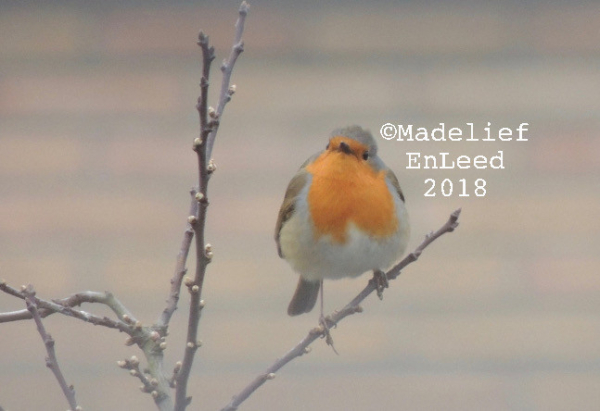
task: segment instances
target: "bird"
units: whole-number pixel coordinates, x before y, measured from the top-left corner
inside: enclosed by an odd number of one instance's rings
[[[376,142],[370,132],[356,125],[335,129],[331,134],[325,149],[307,159],[288,184],[276,223],[275,239],[279,256],[287,261],[299,276],[297,286],[287,311],[290,316],[311,312],[321,289],[321,319],[323,319],[323,279],[338,279],[346,277],[356,277],[372,269],[379,281],[388,282],[383,271],[399,259],[405,251],[410,235],[410,226],[404,196],[396,176],[379,157]]]

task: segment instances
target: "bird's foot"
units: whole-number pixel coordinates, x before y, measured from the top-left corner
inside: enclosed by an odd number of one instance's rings
[[[384,289],[389,287],[389,282],[386,275],[383,271],[379,270],[374,270],[373,280],[376,287],[377,294],[380,300],[383,300],[383,293]]]
[[[335,355],[339,355],[339,354],[335,348],[334,345],[333,339],[331,335],[330,329],[330,325],[332,322],[330,317],[325,317],[321,314],[321,315],[319,319],[319,323],[322,329],[322,338],[325,338],[327,345],[331,346],[332,350],[337,354]]]

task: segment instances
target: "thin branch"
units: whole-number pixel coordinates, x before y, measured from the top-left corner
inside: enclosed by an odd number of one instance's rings
[[[310,352],[310,346],[315,340],[326,336],[326,331],[322,324],[310,330],[306,337],[282,357],[276,361],[242,390],[238,395],[234,396],[230,403],[220,411],[233,411],[237,410],[238,406],[257,390],[261,386],[267,381],[274,378],[277,371],[294,359]],[[451,214],[447,222],[437,231],[426,236],[425,240],[411,253],[386,273],[387,280],[392,280],[398,277],[401,269],[417,260],[425,248],[442,235],[453,231],[458,225],[458,218],[462,209],[458,209]],[[330,328],[336,326],[341,320],[350,315],[362,311],[362,309],[359,304],[377,288],[376,283],[372,278],[363,290],[351,301],[343,308],[326,317],[327,324]]]
[[[171,388],[175,388],[176,384],[177,377],[181,369],[182,363],[181,361],[177,361],[175,365],[173,370],[171,378],[170,377],[169,381]]]
[[[41,318],[46,317],[51,314],[58,313],[84,321],[95,325],[99,325],[118,330],[126,333],[132,335],[133,332],[132,327],[123,321],[116,321],[106,317],[101,317],[82,310],[78,310],[71,307],[80,305],[84,302],[104,304],[111,308],[121,319],[134,319],[130,313],[112,294],[107,292],[104,293],[98,292],[87,291],[78,293],[64,299],[51,301],[44,300],[34,296],[38,313]],[[12,312],[0,314],[0,323],[33,318],[31,312],[26,310],[21,310]],[[22,299],[26,299],[26,287],[23,287],[21,291],[8,285],[3,280],[0,284],[0,290],[8,294]]]
[[[153,379],[148,379],[145,373],[141,370],[139,366],[140,362],[136,356],[132,356],[130,359],[126,359],[121,361],[117,361],[117,364],[119,367],[130,371],[130,375],[139,379],[142,384],[140,388],[141,391],[147,393],[151,393],[158,384],[157,380]]]
[[[195,196],[198,203],[197,212],[190,215],[188,220],[195,236],[196,268],[193,279],[186,280],[186,285],[191,294],[188,321],[188,327],[184,354],[180,369],[174,376],[176,389],[175,396],[175,411],[183,411],[190,403],[192,398],[187,396],[187,386],[195,354],[200,345],[198,341],[198,328],[201,312],[204,305],[201,299],[206,269],[212,258],[212,245],[205,243],[204,233],[208,203],[208,177],[215,171],[215,165],[211,158],[212,149],[224,107],[235,91],[235,86],[229,86],[231,74],[237,58],[243,50],[243,44],[241,40],[244,28],[244,22],[249,9],[248,4],[243,0],[238,11],[239,16],[235,25],[236,29],[234,43],[229,59],[224,63],[221,69],[223,74],[220,98],[216,111],[208,107],[208,92],[210,69],[211,64],[214,58],[214,48],[209,45],[209,39],[204,33],[200,32],[198,44],[201,48],[203,59],[202,77],[200,82],[201,94],[198,100],[197,108],[200,119],[200,137],[195,139],[193,147],[197,154],[198,162],[198,191]]]
[[[204,235],[206,216],[208,179],[216,168],[211,155],[218,127],[226,104],[235,92],[235,85],[230,86],[231,74],[237,58],[243,51],[242,37],[245,19],[250,7],[244,0],[239,9],[239,16],[235,26],[235,39],[229,58],[220,66],[223,74],[219,101],[216,110],[208,106],[208,92],[210,68],[215,55],[206,35],[200,33],[198,43],[203,53],[203,67],[200,85],[201,91],[197,106],[200,118],[200,137],[194,140],[194,149],[198,156],[198,188],[191,191],[193,197],[187,226],[178,256],[167,304],[153,326],[143,326],[112,294],[88,291],[75,294],[63,299],[48,301],[26,294],[26,288],[19,290],[7,285],[4,281],[0,281],[0,291],[25,300],[29,310],[19,310],[0,314],[0,323],[34,318],[39,327],[43,317],[58,313],[98,325],[114,328],[127,333],[126,345],[136,344],[143,350],[149,367],[142,372],[137,357],[118,362],[121,367],[127,369],[142,382],[142,391],[149,392],[160,410],[184,410],[192,399],[186,396],[187,385],[195,352],[200,344],[197,340],[198,326],[201,310],[204,304],[201,298],[205,271],[212,258],[211,244],[205,244]],[[163,369],[164,351],[169,323],[177,307],[186,270],[186,264],[193,237],[196,237],[196,268],[194,278],[186,278],[185,283],[191,294],[187,339],[183,361],[177,362],[169,379]],[[76,308],[85,302],[105,304],[117,315],[118,320],[98,316]],[[170,388],[176,388],[176,404],[172,401]],[[35,308],[35,314],[31,312],[30,306]]]
[[[166,307],[155,324],[155,328],[160,331],[163,336],[166,336],[170,320],[177,307],[180,295],[182,281],[187,271],[186,264],[194,233],[192,226],[188,222],[184,235],[179,253],[178,253],[176,266],[174,274],[171,280],[171,287],[169,296]],[[197,192],[194,188],[190,193],[192,196],[189,215],[194,217],[198,212],[198,201],[195,197]]]
[[[58,382],[69,404],[71,410],[81,410],[76,401],[74,387],[68,385],[62,373],[56,357],[55,349],[54,348],[55,342],[51,335],[47,333],[44,326],[40,315],[38,311],[34,288],[29,284],[23,292],[27,308],[35,322],[39,333],[44,343],[48,356],[46,359],[46,365],[50,368]]]
[[[163,353],[167,346],[165,338],[160,336],[159,332],[155,330],[148,332],[150,330],[144,327],[143,331],[145,331],[144,338],[137,344],[143,351],[148,363],[148,372],[151,376],[150,383],[153,389],[150,393],[160,411],[172,411],[174,408],[171,392],[171,382],[166,377],[164,369],[164,355]]]
[[[187,385],[192,366],[195,353],[198,347],[197,340],[198,327],[200,316],[200,296],[204,281],[206,267],[210,261],[206,256],[204,249],[204,230],[206,218],[206,210],[208,206],[207,190],[208,186],[208,173],[206,157],[206,138],[208,125],[206,115],[209,67],[214,57],[212,48],[208,46],[208,38],[201,32],[199,43],[203,54],[203,75],[201,83],[201,94],[197,108],[199,112],[201,126],[200,139],[196,139],[194,146],[198,159],[199,184],[197,193],[198,203],[196,213],[189,216],[188,222],[193,230],[195,237],[196,265],[194,279],[186,284],[191,295],[188,318],[188,325],[184,355],[181,369],[177,377],[175,395],[175,411],[183,411],[191,401],[191,397],[187,397]]]
[[[208,109],[208,93],[210,70],[213,61],[215,57],[214,51],[214,47],[209,45],[209,37],[204,32],[200,31],[198,42],[197,44],[201,47],[203,59],[202,74],[200,85],[201,93],[198,99],[197,109],[199,114],[201,135],[200,136],[202,140],[206,139],[210,130],[207,117]]]
[[[31,319],[32,317],[31,313],[26,309],[22,309],[24,310],[19,310],[10,312],[0,313],[0,323],[1,323]],[[39,310],[39,313],[42,318],[44,318],[48,315],[54,313],[54,312],[46,310]]]
[[[242,38],[244,29],[245,19],[249,10],[249,4],[244,0],[239,7],[239,17],[235,25],[235,36],[233,46],[228,59],[222,63],[221,68],[223,75],[219,100],[215,115],[217,121],[208,137],[207,158],[211,158],[214,143],[225,105],[231,100],[231,97],[235,91],[235,86],[230,86],[230,81],[233,68],[237,59],[244,49],[244,45]]]
[[[163,358],[163,352],[166,347],[166,343],[163,336],[153,327],[144,327],[131,313],[111,292],[95,292],[91,291],[81,292],[60,300],[49,301],[41,299],[34,295],[27,297],[26,292],[28,287],[23,287],[19,290],[7,285],[5,281],[0,281],[0,290],[21,299],[34,300],[39,318],[58,313],[94,324],[116,329],[129,335],[125,342],[126,345],[137,344],[143,352],[148,362],[148,369],[153,381],[156,381],[151,394],[159,410],[166,411],[173,411],[173,404],[170,394],[171,382],[166,378],[162,368]],[[118,316],[119,322],[106,317],[96,316],[85,311],[72,308],[85,302],[90,303],[99,303],[107,306]],[[34,318],[31,312],[17,311],[0,315],[0,322]]]

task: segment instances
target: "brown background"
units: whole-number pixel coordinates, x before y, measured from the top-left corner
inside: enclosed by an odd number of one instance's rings
[[[190,386],[195,409],[219,409],[253,377],[302,338],[316,322],[317,312],[293,320],[284,313],[297,278],[277,255],[271,233],[286,183],[306,157],[323,147],[331,129],[356,122],[377,133],[383,123],[465,127],[465,123],[513,128],[529,122],[528,142],[488,143],[405,143],[378,138],[382,158],[396,171],[407,197],[413,231],[410,247],[414,248],[428,231],[438,228],[455,208],[463,207],[460,230],[439,240],[387,290],[383,303],[370,297],[362,314],[349,319],[333,332],[340,357],[319,341],[311,354],[286,367],[243,406],[243,410],[362,410],[375,409],[443,410],[594,410],[600,401],[600,331],[599,220],[600,6],[594,3],[556,2],[424,2],[274,3],[256,0],[247,21],[246,47],[232,78],[238,90],[224,116],[214,154],[218,169],[211,183],[207,237],[216,250],[205,287],[206,305],[200,331],[205,346],[199,351]],[[228,54],[238,2],[51,2],[18,5],[0,4],[0,276],[14,286],[33,282],[42,298],[62,297],[81,290],[111,290],[145,323],[153,322],[162,309],[189,208],[188,190],[195,182],[195,157],[190,148],[198,129],[195,104],[201,59],[194,40],[200,27],[210,34],[217,51],[212,93],[216,93],[219,61]],[[116,361],[139,352],[123,345],[124,335],[55,315],[44,322],[57,341],[57,352],[68,381],[75,384],[80,403],[88,410],[152,410],[152,399],[136,390],[140,383],[116,366]],[[44,349],[32,322],[0,324],[0,405],[9,410],[65,410],[66,403],[44,361]],[[503,149],[506,170],[407,170],[406,152],[494,155]],[[424,198],[424,179],[487,179],[487,196]],[[344,304],[365,284],[366,278],[328,283],[327,307],[331,310]],[[166,358],[169,368],[182,354],[183,309],[176,313]],[[23,309],[22,302],[1,294],[0,311]]]

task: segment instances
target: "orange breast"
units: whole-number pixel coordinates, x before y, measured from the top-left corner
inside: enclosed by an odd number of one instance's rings
[[[386,237],[396,232],[398,225],[395,209],[395,204],[386,184],[384,171],[376,172],[365,162],[354,156],[338,152],[326,151],[306,168],[312,175],[312,181],[308,194],[309,207],[313,221],[317,238],[323,235],[331,235],[335,242],[344,243],[347,239],[346,231],[349,223],[353,223],[364,232],[376,238]]]

